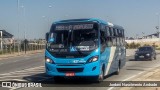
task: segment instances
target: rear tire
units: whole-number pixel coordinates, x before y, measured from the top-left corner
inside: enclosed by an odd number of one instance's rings
[[[156,56],[155,55],[154,60],[156,60]]]
[[[119,75],[120,71],[120,62],[116,72],[115,71],[115,75]]]

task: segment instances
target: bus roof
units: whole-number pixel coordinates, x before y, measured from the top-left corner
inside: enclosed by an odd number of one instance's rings
[[[65,23],[69,23],[80,22],[95,22],[105,24],[111,27],[119,28],[123,29],[124,28],[118,25],[113,24],[109,22],[106,22],[102,20],[95,18],[86,18],[84,19],[74,19],[62,20],[54,22],[53,24]]]

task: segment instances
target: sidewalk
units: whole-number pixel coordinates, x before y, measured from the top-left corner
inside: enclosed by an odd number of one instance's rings
[[[160,67],[155,68],[157,69],[151,70],[148,72],[142,73],[144,74],[138,77],[133,80],[130,81],[160,81]],[[160,90],[160,87],[123,87],[118,90]]]
[[[7,58],[10,58],[18,56],[26,55],[30,55],[38,53],[43,53],[45,51],[43,50],[36,50],[32,51],[27,51],[25,55],[25,52],[19,52],[21,53],[15,52],[17,53],[8,54],[0,55],[0,60]]]

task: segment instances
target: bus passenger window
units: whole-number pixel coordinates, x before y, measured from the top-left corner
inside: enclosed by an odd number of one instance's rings
[[[109,29],[110,35],[111,36],[113,36],[113,28],[110,27]]]
[[[111,37],[107,37],[106,40],[106,45],[107,47],[111,47],[112,45],[112,41]]]
[[[113,35],[116,36],[117,36],[117,29],[113,28]]]
[[[120,46],[120,42],[119,38],[116,38],[117,47],[118,46]]]
[[[109,27],[106,27],[106,31],[105,29],[106,33],[106,35],[108,36],[112,36],[111,35],[109,31]]]
[[[113,46],[116,46],[116,38],[114,36],[112,39]]]

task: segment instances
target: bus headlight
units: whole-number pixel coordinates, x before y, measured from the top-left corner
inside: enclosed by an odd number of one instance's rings
[[[93,62],[98,61],[98,56],[94,56],[90,58],[89,58],[87,62],[88,63],[89,63]]]
[[[48,58],[46,58],[45,61],[46,62],[53,64],[54,64],[54,61]]]

